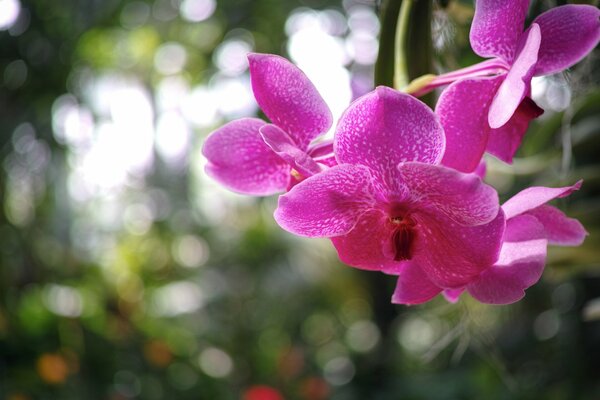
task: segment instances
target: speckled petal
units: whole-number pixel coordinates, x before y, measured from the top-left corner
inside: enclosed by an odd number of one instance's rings
[[[581,180],[571,186],[558,188],[536,187],[530,187],[518,193],[503,204],[502,207],[507,219],[509,219],[515,216],[538,207],[556,198],[566,197],[581,187],[582,182]]]
[[[379,87],[375,90],[352,103],[342,116],[336,130],[334,140],[334,149],[338,162],[367,166],[390,187],[394,187],[396,178],[395,169],[399,162],[418,161],[431,164],[439,163],[443,155],[445,140],[442,128],[433,112],[425,104],[411,96],[386,87]]]
[[[391,241],[393,230],[388,217],[382,211],[374,209],[367,212],[361,215],[356,225],[351,231],[344,235],[335,237],[331,239],[338,253],[340,260],[349,265],[362,269],[380,271],[391,274],[398,274],[402,269],[402,262],[394,261],[392,256]]]
[[[541,40],[540,28],[536,23],[531,26],[521,39],[518,54],[504,80],[500,86],[491,104],[488,116],[488,121],[491,128],[496,129],[501,127],[508,122],[530,90],[531,82],[538,57],[538,52]]]
[[[312,144],[309,146],[308,153],[316,162],[325,166],[330,167],[337,165],[337,161],[333,152],[333,140],[327,140]]]
[[[507,123],[503,126],[497,129],[490,129],[486,151],[507,163],[512,163],[514,155],[517,151],[528,128],[530,121],[542,115],[544,111],[539,107],[529,97],[525,97],[515,112]]]
[[[473,172],[479,164],[485,151],[488,140],[489,129],[487,118],[489,107],[499,86],[502,82],[505,75],[483,78],[472,78],[456,81],[443,91],[437,103],[435,112],[439,117],[446,136],[446,146],[442,164],[463,172]]]
[[[307,152],[311,157],[316,158],[325,157],[333,154],[333,140],[331,139],[316,142],[310,145]]]
[[[560,210],[555,207],[547,205],[543,205],[526,212],[524,215],[529,215],[533,216],[543,225],[549,244],[565,246],[578,246],[582,244],[588,234],[583,226],[578,220],[568,217]]]
[[[409,163],[401,163],[398,167],[401,176],[410,193],[411,206],[434,215],[440,214],[458,224],[468,226],[479,225],[489,223],[497,216],[499,208],[498,195],[495,189],[485,183],[475,174],[462,173],[443,166],[411,162]]]
[[[268,124],[260,127],[260,132],[261,136],[265,142],[271,149],[291,166],[305,177],[308,177],[321,172],[321,168],[306,152],[300,149],[289,136],[288,134],[273,124]]]
[[[279,204],[274,215],[277,222],[282,228],[297,235],[309,237],[332,237],[346,234],[353,229],[362,214],[374,208],[374,201],[372,197],[371,175],[367,169],[360,166],[338,165],[305,180],[296,185],[287,193],[279,197]]]
[[[543,271],[545,263],[547,243],[543,227],[534,217],[527,215],[521,215],[507,221],[505,240],[501,250],[499,259],[493,266],[482,272],[476,280],[467,285],[468,292],[476,299],[484,303],[493,304],[507,304],[515,302],[524,297],[526,289],[538,281]]]
[[[472,24],[470,34],[470,39],[471,45],[475,53],[485,58],[494,57],[499,57],[508,62],[512,61],[515,55],[519,39],[524,29],[524,23],[527,13],[529,5],[529,0],[477,0],[475,6],[475,13]]]
[[[540,26],[542,38],[535,75],[546,75],[556,73],[568,68],[577,63],[594,49],[600,40],[600,9],[591,5],[564,5],[550,10],[537,17],[534,22]]]
[[[442,289],[429,280],[427,276],[417,264],[413,262],[407,262],[405,267],[399,276],[395,290],[392,297],[392,303],[397,304],[414,305],[423,303],[430,300],[440,293]]]
[[[253,195],[268,195],[284,191],[288,183],[290,174],[290,166],[272,151],[264,142],[258,130],[266,124],[263,120],[252,118],[245,118],[228,123],[210,134],[203,146],[202,153],[208,160],[205,170],[208,175],[229,189],[241,193]]]
[[[504,214],[500,211],[495,219],[487,224],[471,227],[461,226],[438,214],[435,218],[427,215],[418,215],[416,240],[412,260],[420,266],[434,284],[445,289],[456,289],[461,288],[478,276],[481,272],[490,267],[497,260],[502,243],[502,239],[505,225]]]
[[[332,123],[332,114],[317,90],[312,83],[301,70],[284,58],[274,55],[253,53],[248,55],[252,87],[255,97],[263,112],[277,125],[289,134],[301,149],[306,150],[310,141],[328,130]]]

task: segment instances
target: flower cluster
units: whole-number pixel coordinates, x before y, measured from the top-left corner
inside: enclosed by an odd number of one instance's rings
[[[484,151],[510,163],[531,120],[543,112],[529,97],[532,77],[561,71],[581,60],[600,40],[600,10],[592,6],[572,5],[558,7],[537,17],[526,31],[522,32],[529,0],[478,0],[470,37],[472,47],[479,56],[492,58],[479,64],[436,77],[413,96],[382,86],[354,101],[336,123],[333,142],[317,139],[332,127],[332,114],[312,83],[297,67],[277,55],[249,54],[252,87],[259,106],[272,123],[249,117],[228,123],[208,136],[202,151],[208,161],[206,172],[229,189],[251,195],[268,195],[283,192],[274,215],[280,227],[299,236],[330,238],[344,264],[397,276],[397,285],[391,301],[401,304],[419,304],[441,293],[452,303],[465,291],[481,302],[495,304],[512,303],[524,297],[524,290],[538,281],[544,268],[547,244],[573,246],[581,244],[587,234],[582,225],[546,202],[579,189],[581,182],[562,188],[531,187],[522,191],[500,206],[496,190],[482,181],[480,168]],[[448,85],[440,97],[434,112],[415,97],[443,84]]]

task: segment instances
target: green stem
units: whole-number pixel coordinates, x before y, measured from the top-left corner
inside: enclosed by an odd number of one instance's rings
[[[414,2],[414,0],[403,0],[400,9],[398,16],[398,21],[396,26],[395,39],[394,75],[394,89],[401,90],[409,84],[412,79],[409,76],[409,61],[410,55],[408,52],[408,38],[410,34],[410,17]]]
[[[375,84],[391,86],[399,90],[406,88],[414,79],[433,73],[433,50],[431,32],[431,26],[433,6],[433,0],[387,0],[382,3],[381,21],[382,25],[380,39],[379,54],[375,70]],[[434,100],[432,94],[421,99],[432,106]]]
[[[397,31],[404,32],[402,38],[404,42],[398,43],[398,53],[401,58],[400,63],[405,66],[406,75],[403,81],[399,76],[398,83],[404,86],[396,88],[401,90],[413,80],[422,76],[434,73],[433,64],[433,47],[431,27],[432,23],[433,4],[433,0],[403,0],[408,3],[412,3],[408,9],[407,14],[397,27]],[[428,94],[420,99],[432,107],[436,101],[433,94]]]
[[[402,0],[384,0],[381,2],[380,15],[380,24],[381,24],[378,56],[375,66],[375,75],[374,80],[376,86],[382,85],[392,87],[394,83],[394,68],[395,42],[395,35],[397,22]]]

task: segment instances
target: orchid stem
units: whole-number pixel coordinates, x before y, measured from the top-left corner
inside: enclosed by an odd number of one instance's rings
[[[490,60],[486,60],[480,63],[464,68],[439,75],[427,74],[414,79],[407,85],[402,88],[402,91],[417,97],[424,95],[439,87],[447,85],[457,80],[465,78],[484,77],[507,73],[509,67],[501,60],[494,59]]]
[[[409,19],[414,0],[404,0],[401,5],[399,14],[395,36],[394,78],[394,88],[400,90],[409,84],[410,81],[408,69],[407,39],[410,20]]]
[[[403,0],[398,15],[395,36],[394,81],[394,89],[403,90],[415,79],[433,73],[433,49],[431,33],[431,26],[433,7],[432,0]],[[422,100],[431,105],[433,104],[433,96],[428,96]]]
[[[382,85],[392,87],[394,83],[394,68],[395,64],[394,60],[396,52],[395,42],[396,28],[402,0],[382,0],[380,8],[380,21],[381,27],[379,43],[378,55],[375,66],[375,73],[374,80],[375,86]]]

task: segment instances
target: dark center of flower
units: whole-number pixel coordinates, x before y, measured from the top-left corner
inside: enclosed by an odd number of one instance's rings
[[[415,236],[416,238],[415,222],[407,215],[400,217],[392,217],[390,220],[394,227],[391,239],[392,243],[392,248],[394,252],[394,260],[399,261],[410,260],[412,257],[412,249]]]

